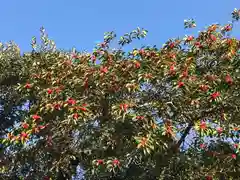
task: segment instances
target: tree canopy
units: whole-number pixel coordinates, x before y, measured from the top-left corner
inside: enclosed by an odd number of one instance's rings
[[[89,53],[85,52],[58,50],[53,41],[48,38],[44,28],[41,28],[41,44],[37,44],[36,38],[32,39],[33,52],[20,55],[18,49],[13,47],[11,51],[0,51],[0,72],[9,73],[4,85],[8,88],[12,88],[17,94],[17,98],[12,97],[19,105],[23,102],[29,102],[30,108],[28,112],[18,117],[18,120],[1,140],[3,145],[2,176],[6,179],[22,178],[27,179],[70,179],[76,172],[77,166],[83,168],[85,179],[141,179],[145,180],[162,179],[240,179],[239,155],[240,109],[240,41],[230,35],[235,22],[239,20],[240,10],[236,9],[232,13],[233,22],[224,25],[212,24],[196,36],[187,35],[183,38],[176,38],[170,39],[160,48],[153,46],[145,46],[139,49],[134,49],[130,52],[125,52],[123,47],[136,39],[146,38],[147,30],[139,28],[122,36],[118,42],[119,48],[111,49],[111,41],[116,38],[115,32],[106,32],[103,42],[97,45],[93,52]],[[184,28],[193,28],[197,25],[194,20],[190,19],[184,21]],[[191,142],[185,142],[188,136]],[[14,80],[13,85],[8,84]]]

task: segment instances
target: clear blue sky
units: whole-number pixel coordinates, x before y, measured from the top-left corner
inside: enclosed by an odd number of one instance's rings
[[[51,39],[55,40],[58,48],[70,49],[74,46],[79,50],[92,50],[96,41],[101,41],[103,37],[104,32],[114,30],[120,36],[138,27],[143,27],[150,31],[147,39],[136,43],[135,45],[139,46],[143,44],[149,44],[159,46],[171,37],[183,36],[197,31],[212,23],[227,23],[231,18],[231,13],[234,8],[240,8],[240,0],[148,0],[86,0],[41,0],[37,1],[31,0],[2,0],[0,6],[1,18],[0,41],[5,42],[11,40],[15,41],[20,47],[22,51],[26,51],[31,50],[30,42],[33,35],[39,37],[39,28],[44,25]],[[193,31],[187,31],[183,29],[183,20],[188,18],[194,18],[197,22],[197,28]],[[240,21],[232,34],[240,38]]]

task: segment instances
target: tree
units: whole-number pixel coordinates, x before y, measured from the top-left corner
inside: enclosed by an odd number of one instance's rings
[[[98,44],[93,53],[79,52],[75,50],[68,52],[56,50],[54,43],[48,39],[43,28],[41,30],[43,44],[38,47],[34,38],[32,44],[34,48],[32,53],[23,55],[24,71],[28,76],[26,81],[17,87],[22,97],[25,101],[29,100],[33,102],[29,112],[22,121],[21,126],[14,128],[3,141],[5,146],[12,149],[5,152],[10,160],[6,166],[6,178],[15,175],[23,176],[31,179],[40,179],[44,177],[55,179],[70,179],[79,164],[85,170],[85,179],[188,179],[239,178],[239,136],[240,78],[239,74],[240,56],[240,42],[229,35],[234,23],[222,26],[215,24],[211,25],[195,37],[189,35],[183,38],[171,39],[160,49],[154,46],[135,49],[131,52],[124,52],[122,46],[130,43],[135,39],[145,38],[147,30],[138,28],[130,33],[120,37],[119,43],[120,49],[110,49],[110,43],[116,36],[113,31],[105,34],[103,43]],[[187,149],[180,149],[192,129],[196,133],[193,141]],[[185,28],[191,28],[196,26],[194,20],[185,20]],[[235,21],[239,19],[240,11],[236,9],[232,14]],[[234,145],[225,140],[230,138],[235,141]],[[213,141],[205,140],[212,137]]]

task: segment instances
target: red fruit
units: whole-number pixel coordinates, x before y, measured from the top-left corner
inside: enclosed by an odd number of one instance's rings
[[[220,96],[220,92],[215,92],[211,94],[211,98],[214,100],[218,97]]]
[[[168,72],[172,75],[175,75],[176,73],[175,69],[175,65],[173,63],[170,67],[170,72]]]
[[[37,127],[41,130],[46,128],[46,126],[42,125],[40,125]]]
[[[84,107],[79,107],[79,109],[83,111],[87,111],[88,110]]]
[[[100,165],[104,163],[104,161],[100,159],[98,160],[97,161],[97,165]]]
[[[61,109],[61,105],[59,104],[55,104],[54,107],[56,110],[60,110]]]
[[[144,118],[144,116],[136,116],[136,119],[141,120],[145,119]]]
[[[120,165],[120,161],[116,159],[112,161],[113,165],[115,165],[119,166]]]
[[[236,154],[233,154],[230,156],[234,159],[236,159],[237,158]]]
[[[200,87],[201,91],[206,92],[208,90],[208,86],[206,85],[200,85]]]
[[[120,104],[120,108],[124,111],[126,112],[128,107],[128,104]]]
[[[225,78],[225,82],[230,85],[234,84],[233,83],[233,80],[229,74],[227,74]]]
[[[200,144],[200,148],[203,149],[207,146],[204,144]]]
[[[31,88],[31,84],[27,83],[25,86],[26,89],[30,89]]]
[[[175,46],[175,44],[173,42],[169,44],[170,49],[171,48],[174,48]]]
[[[76,114],[73,114],[73,118],[76,120],[77,120],[79,116],[78,113],[74,113]]]
[[[210,38],[212,41],[216,41],[217,40],[216,35],[215,37],[212,33],[210,36]]]
[[[32,117],[35,121],[40,119],[41,117],[40,116],[35,114],[35,115],[32,116]]]
[[[184,82],[178,82],[178,88],[180,88],[184,86]]]
[[[24,123],[23,122],[22,126],[24,129],[28,129],[29,125],[30,124]]]
[[[223,132],[223,128],[219,127],[216,128],[216,129],[219,134]]]
[[[206,122],[202,121],[200,124],[200,129],[205,130],[207,127]]]
[[[202,47],[202,46],[200,42],[195,42],[195,46],[199,48]]]
[[[21,132],[21,135],[20,136],[24,138],[24,139],[28,137],[28,134],[25,132]]]
[[[101,73],[107,73],[108,72],[108,68],[106,67],[101,67],[100,69]]]
[[[47,92],[48,94],[52,94],[53,90],[52,89],[48,89]]]
[[[191,41],[195,38],[193,36],[188,36],[187,41]]]
[[[69,105],[75,105],[76,104],[76,100],[75,100],[71,98],[69,98],[67,102]]]
[[[136,61],[135,63],[135,67],[138,68],[142,67],[141,66],[140,62]]]
[[[233,144],[234,148],[238,148],[239,144],[234,144],[234,146]]]

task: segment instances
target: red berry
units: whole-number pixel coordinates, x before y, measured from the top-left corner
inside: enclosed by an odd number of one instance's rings
[[[169,44],[169,46],[171,49],[175,47],[175,44],[173,42]]]
[[[200,148],[203,149],[207,146],[204,144],[200,144]]]
[[[234,148],[238,148],[239,144],[234,144],[234,146],[233,144]]]
[[[206,122],[202,121],[200,124],[200,129],[205,130],[207,127]]]
[[[215,92],[211,94],[211,98],[214,100],[218,97],[220,96],[220,92]]]
[[[216,41],[217,39],[215,35],[211,34],[210,37],[210,38],[212,41]]]
[[[108,68],[106,67],[101,67],[100,69],[101,73],[107,73],[108,72]]]
[[[24,123],[23,122],[22,126],[24,129],[28,129],[29,125],[30,124]]]
[[[208,90],[208,86],[206,85],[200,85],[200,87],[201,91],[206,92]]]
[[[138,68],[142,67],[141,66],[140,62],[136,61],[135,63],[135,67]]]
[[[126,112],[128,108],[128,104],[120,104],[120,108]]]
[[[88,110],[84,107],[79,107],[79,109],[83,111],[87,111]]]
[[[188,36],[187,41],[191,41],[195,38],[193,36]]]
[[[120,165],[120,161],[116,159],[112,161],[113,164],[119,166]]]
[[[219,134],[223,132],[223,128],[219,127],[216,128],[216,129]]]
[[[48,89],[47,92],[48,94],[52,94],[53,90],[52,89]]]
[[[175,65],[173,63],[170,67],[170,72],[168,72],[172,75],[175,75],[176,73],[175,69]]]
[[[30,89],[31,88],[31,84],[27,83],[25,86],[26,89]]]
[[[233,83],[233,80],[229,74],[227,74],[225,78],[225,82],[230,85],[234,84]]]
[[[180,88],[184,86],[184,82],[180,82],[182,81],[178,82],[178,88]]]
[[[200,42],[195,42],[195,46],[199,48],[202,47],[202,46]]]
[[[28,136],[29,135],[25,132],[21,132],[21,135],[20,136],[24,138],[27,138]]]
[[[42,125],[40,125],[37,127],[41,130],[46,128],[46,126]]]
[[[55,104],[54,107],[56,110],[60,110],[61,109],[61,105],[59,104]]]
[[[101,159],[100,159],[98,160],[97,161],[97,165],[100,165],[104,163],[105,162]]]
[[[69,105],[75,105],[76,104],[76,100],[72,99],[74,98],[69,98],[67,102]]]
[[[141,120],[145,119],[144,118],[144,116],[136,116],[136,119]]]
[[[233,154],[230,156],[234,159],[236,159],[237,158],[236,154]]]
[[[40,119],[41,117],[40,116],[35,114],[35,115],[32,116],[32,117],[35,121]]]
[[[73,114],[73,118],[76,120],[77,120],[79,116],[78,113],[74,113],[76,114]]]

